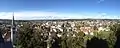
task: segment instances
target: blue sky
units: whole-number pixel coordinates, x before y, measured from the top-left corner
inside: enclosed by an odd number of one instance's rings
[[[103,15],[105,15],[104,18],[118,18],[120,15],[120,0],[0,0],[0,16],[1,16],[0,18],[11,18],[12,14],[12,12],[15,12],[15,18],[20,19],[20,18],[23,19],[33,19],[33,18],[37,19],[35,18],[40,19],[37,17],[46,16],[44,17],[48,16],[52,16],[60,18],[60,17],[63,18],[61,17],[66,18],[64,17],[69,18],[103,18],[102,14]]]

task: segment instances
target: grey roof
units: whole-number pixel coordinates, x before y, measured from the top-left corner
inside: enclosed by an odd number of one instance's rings
[[[0,48],[13,48],[12,45],[13,44],[9,41],[10,42],[4,42],[4,40],[0,31]]]

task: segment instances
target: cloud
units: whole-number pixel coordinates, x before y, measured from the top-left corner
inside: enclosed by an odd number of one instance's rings
[[[104,0],[98,0],[97,3],[100,3],[106,1]]]
[[[14,12],[15,19],[19,19],[17,20],[22,19],[28,19],[37,18],[41,18],[42,17],[43,18],[51,16],[57,16],[57,14],[60,15],[58,13],[54,12],[46,12],[34,11],[21,11],[19,12]],[[0,19],[11,19],[13,15],[13,12],[0,12]]]
[[[20,11],[18,12],[14,12],[14,15],[16,20],[27,20],[40,19],[77,19],[90,18],[113,18],[113,17],[110,16],[105,13],[100,14],[96,15],[91,15],[89,14],[85,15],[78,13],[66,13],[68,14],[64,13],[52,12],[36,11]],[[12,19],[13,13],[13,12],[0,12],[0,19]],[[114,18],[117,18],[119,17],[114,16]],[[104,17],[101,15],[106,15]]]
[[[42,11],[20,11],[20,12],[14,12],[14,15],[16,20],[31,20],[31,19],[69,19],[69,18],[81,18],[79,14],[65,14],[65,13],[58,13],[58,12],[42,12]],[[0,12],[0,19],[12,19],[12,16],[13,16],[13,12]],[[76,16],[77,16],[77,17]],[[78,17],[79,16],[79,17]]]

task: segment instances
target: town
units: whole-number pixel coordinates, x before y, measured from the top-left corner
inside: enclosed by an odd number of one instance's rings
[[[115,19],[117,20],[111,19],[82,19],[84,20],[80,19],[79,20],[77,19],[73,19],[69,20],[71,19],[66,20],[68,19],[64,20],[14,20],[14,15],[12,20],[1,20],[0,22],[0,26],[2,27],[0,27],[2,34],[3,37],[5,42],[12,42],[13,44],[13,45],[17,46],[14,44],[18,43],[15,41],[19,41],[23,36],[20,35],[25,35],[24,31],[25,32],[29,32],[27,34],[31,32],[29,30],[33,30],[32,32],[35,32],[30,35],[34,34],[33,35],[32,39],[33,37],[34,39],[36,35],[37,36],[39,37],[35,39],[39,40],[40,37],[41,42],[45,42],[47,44],[41,45],[46,47],[39,47],[42,48],[50,48],[51,40],[54,44],[56,41],[56,38],[59,38],[60,39],[66,35],[66,37],[73,37],[71,38],[80,37],[76,34],[80,34],[81,37],[85,39],[84,40],[83,42],[86,42],[86,36],[90,37],[89,38],[96,36],[98,36],[101,32],[103,37],[102,38],[102,39],[106,39],[111,35],[109,34],[113,34],[113,31],[111,30],[111,26],[117,24],[119,24],[119,20]],[[51,46],[55,46],[52,48],[58,48],[58,46],[64,46],[62,45],[55,45],[57,44]],[[80,46],[83,46],[80,48],[85,47],[86,47],[86,43],[83,43],[85,44]],[[27,29],[27,27],[29,28],[31,29]],[[23,32],[23,34],[20,33]],[[83,37],[82,35],[83,33]],[[60,44],[59,42],[58,44]],[[106,36],[108,37],[105,37]]]
[[[0,0],[0,48],[120,48],[120,0]]]

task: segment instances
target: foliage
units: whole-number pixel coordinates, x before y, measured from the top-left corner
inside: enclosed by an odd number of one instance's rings
[[[77,32],[79,33],[72,31],[67,31],[68,28],[66,28],[70,26],[65,27],[65,25],[63,25],[62,30],[63,28],[62,37],[58,39],[58,42],[60,42],[60,48],[83,48],[87,47],[85,46],[87,42],[87,40],[92,40],[90,39],[94,37],[94,36],[96,37],[100,39],[106,40],[109,46],[109,48],[113,48],[115,44],[116,40],[115,34],[119,34],[117,33],[120,32],[120,26],[118,25],[109,26],[111,27],[111,31],[107,32],[105,31],[101,31],[99,32],[95,31],[94,34],[95,35],[93,36],[89,35],[85,35],[83,32],[79,31]],[[33,29],[33,27],[29,24],[24,24],[21,28],[20,26],[19,34],[19,38],[18,43],[17,41],[18,46],[22,46],[19,48],[46,48],[47,44],[44,42],[43,37],[41,34],[45,31],[42,31],[42,29],[37,30]],[[79,25],[80,26],[75,26],[78,28],[81,26]],[[95,29],[96,27],[93,28],[96,30],[98,29]],[[75,35],[75,37],[72,36]],[[70,36],[67,36],[68,35]]]
[[[44,48],[44,43],[41,39],[40,32],[34,31],[32,27],[28,24],[24,24],[21,28],[20,26],[19,35],[19,37],[17,41],[17,46],[22,46],[19,48]]]
[[[109,34],[109,38],[108,36],[107,40],[109,48],[114,48],[114,47],[116,40],[115,34],[112,32],[113,33]]]
[[[109,40],[109,44],[111,44],[111,46],[109,47],[114,48],[112,47],[113,43],[115,47],[116,46],[119,45],[119,40],[116,40],[120,38],[118,38],[120,35],[120,24],[115,24],[110,26],[112,31],[114,31],[113,35],[112,33],[110,37],[111,38],[113,38]],[[113,42],[117,41],[116,42],[116,43]],[[116,47],[119,48],[119,47],[120,46]]]
[[[120,24],[113,24],[115,25],[111,25],[110,28],[113,32],[114,31],[116,36],[119,36],[120,34]]]
[[[31,43],[30,42],[32,37],[33,31],[34,30],[30,28],[30,25],[25,24],[24,26],[20,28],[19,32],[19,36],[18,45],[23,46],[21,48],[29,47],[28,48],[32,45],[30,45]]]

